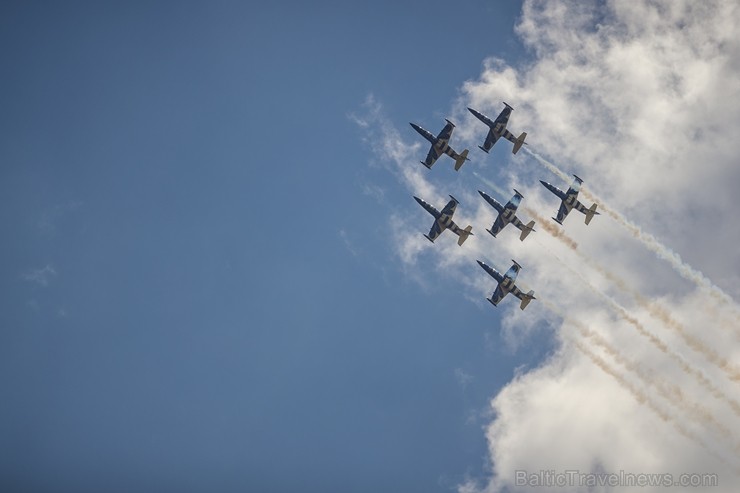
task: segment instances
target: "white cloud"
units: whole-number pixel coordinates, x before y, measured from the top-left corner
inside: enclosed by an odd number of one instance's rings
[[[475,378],[466,372],[461,368],[455,368],[454,373],[455,377],[462,388],[465,389],[470,382]]]
[[[48,286],[52,277],[56,276],[56,271],[52,265],[48,264],[41,268],[36,269],[32,269],[22,274],[23,279],[27,281],[36,283],[44,287]]]
[[[529,131],[531,148],[585,178],[587,187],[678,252],[732,295],[739,293],[740,231],[735,215],[740,205],[740,170],[735,166],[740,144],[734,137],[740,129],[740,41],[735,34],[740,17],[737,2],[633,2],[594,4],[583,2],[526,2],[517,32],[534,55],[534,62],[517,69],[495,59],[487,62],[479,79],[465,82],[458,106],[477,106],[496,113],[502,99],[515,106],[515,128]],[[604,214],[585,228],[576,212],[567,221],[564,230],[578,242],[581,255],[600,260],[603,268],[650,297],[676,321],[673,326],[652,314],[626,291],[584,265],[580,255],[561,247],[556,253],[563,263],[578,269],[587,280],[625,305],[630,315],[696,371],[690,375],[680,368],[680,360],[659,350],[591,292],[583,282],[561,283],[552,276],[576,277],[543,253],[525,257],[529,282],[561,307],[561,312],[597,331],[617,353],[617,358],[597,348],[606,363],[648,400],[644,403],[612,376],[600,370],[572,345],[563,342],[561,350],[539,369],[522,375],[509,384],[492,402],[497,416],[488,429],[493,475],[485,485],[466,484],[461,490],[528,490],[516,485],[515,470],[538,471],[542,469],[619,472],[719,472],[720,486],[706,491],[736,491],[738,484],[738,415],[728,402],[738,399],[737,382],[689,345],[675,325],[720,357],[734,363],[740,356],[737,312],[718,303],[694,284],[685,281]],[[535,186],[525,191],[527,205],[538,211],[552,210],[554,199]],[[485,129],[466,118],[469,128],[459,134],[479,139]],[[640,367],[642,375],[619,364],[620,358]],[[561,338],[573,328],[566,322],[558,333]],[[505,322],[517,324],[522,320],[512,312]],[[543,168],[538,173],[554,183]],[[682,390],[671,397],[668,388]]]
[[[740,421],[738,381],[733,381],[740,355],[738,305],[724,305],[697,284],[689,281],[605,213],[586,227],[581,214],[573,212],[562,230],[578,245],[576,250],[550,235],[542,223],[557,210],[557,199],[537,183],[537,177],[567,187],[524,152],[515,156],[504,191],[514,186],[525,194],[524,207],[539,215],[537,231],[523,243],[507,229],[494,241],[483,232],[495,215],[475,194],[475,186],[486,186],[472,171],[485,169],[487,156],[477,155],[443,191],[461,198],[460,222],[473,224],[476,234],[461,248],[444,236],[432,247],[413,227],[425,213],[391,221],[395,247],[401,261],[411,265],[421,257],[440,268],[436,272],[466,287],[466,296],[480,303],[493,287],[493,281],[476,271],[475,257],[504,268],[512,256],[525,267],[520,277],[523,288],[534,287],[538,300],[522,313],[513,299],[499,306],[506,338],[515,349],[553,325],[559,349],[536,369],[520,373],[491,402],[496,417],[487,428],[492,475],[461,485],[460,491],[548,491],[516,485],[516,471],[645,472],[719,474],[719,487],[694,488],[690,491],[736,491],[740,482]],[[464,108],[468,105],[495,116],[505,100],[516,108],[509,125],[517,132],[528,131],[530,148],[586,180],[586,188],[666,245],[736,299],[740,293],[740,229],[738,223],[740,171],[738,167],[740,120],[740,5],[733,1],[632,1],[602,3],[527,1],[516,31],[534,58],[517,68],[497,59],[487,60],[479,78],[465,82],[450,114],[458,124],[452,145],[478,145],[486,131]],[[409,147],[382,115],[382,108],[373,100],[376,120],[362,119],[393,173],[414,193],[422,191],[441,203],[444,199],[415,162],[426,151],[417,143]],[[562,491],[642,491],[646,488],[571,487]],[[598,293],[604,293],[625,310],[622,314]]]
[[[54,234],[56,231],[58,222],[66,215],[77,210],[82,206],[82,202],[78,201],[71,201],[63,204],[58,204],[48,208],[43,211],[37,224],[40,231],[47,234]]]
[[[344,229],[340,229],[338,234],[344,245],[351,254],[352,256],[356,257],[359,255],[359,251],[355,244],[349,237],[348,233]]]

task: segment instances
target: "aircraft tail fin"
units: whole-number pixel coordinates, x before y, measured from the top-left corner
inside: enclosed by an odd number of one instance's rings
[[[513,154],[516,154],[525,142],[524,142],[527,135],[527,133],[526,132],[522,132],[518,138],[516,140],[513,147]]]
[[[521,302],[520,307],[521,310],[524,310],[532,300],[536,299],[534,295],[534,291],[530,290],[527,294],[524,295]]]
[[[468,225],[464,230],[460,232],[459,238],[458,241],[458,245],[461,246],[466,241],[469,236],[473,235],[472,230],[472,226]]]
[[[464,149],[460,155],[455,159],[455,169],[457,172],[468,159],[469,161],[468,154],[469,150],[468,149]]]
[[[595,202],[588,210],[586,213],[585,224],[588,225],[591,221],[594,215],[599,215],[600,213],[596,211],[597,205]]]
[[[531,220],[530,222],[522,227],[522,231],[520,237],[520,241],[523,241],[531,232],[535,231],[534,228],[535,221]]]

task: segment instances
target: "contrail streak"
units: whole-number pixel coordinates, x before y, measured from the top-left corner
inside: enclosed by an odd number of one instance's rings
[[[544,230],[567,246],[577,254],[580,259],[613,283],[622,291],[631,295],[639,305],[645,309],[655,318],[661,321],[667,327],[677,332],[690,348],[702,354],[705,358],[725,372],[732,381],[740,383],[740,369],[731,363],[699,339],[688,333],[682,324],[676,320],[654,301],[648,299],[641,293],[635,290],[623,279],[606,269],[578,250],[578,244],[561,229],[552,224],[533,210],[525,207],[525,212],[535,219]],[[504,195],[504,191],[494,183],[474,172],[475,176],[487,186],[496,190],[499,194]],[[740,406],[735,402],[730,404],[735,412],[740,412]],[[556,173],[563,173],[544,159],[548,166],[552,166]],[[531,150],[526,152],[536,156]]]
[[[584,338],[599,346],[618,363],[638,376],[645,383],[653,386],[664,399],[685,412],[692,418],[701,421],[719,431],[722,436],[729,437],[734,435],[727,426],[717,420],[707,408],[697,403],[687,401],[686,397],[680,387],[655,378],[637,362],[627,359],[604,338],[584,325],[561,314],[562,317],[576,327]],[[618,315],[637,329],[640,334],[647,338],[660,350],[674,359],[685,373],[695,377],[711,395],[720,400],[725,400],[736,414],[740,415],[740,403],[726,396],[700,371],[693,367],[679,355],[670,351],[667,344],[651,333],[622,307],[605,294],[597,290],[587,282],[583,276],[577,273],[589,288],[605,300]],[[557,227],[531,209],[522,207],[525,212],[539,222],[540,226],[552,236],[558,239],[586,260],[600,272],[605,275],[605,271],[577,251],[577,243],[565,234],[563,230]],[[600,360],[603,365],[599,365],[598,356],[590,352],[586,355],[635,395],[638,401],[646,404],[667,422],[671,418],[659,409],[647,396],[629,384],[626,380]],[[706,444],[694,434],[674,420],[673,425],[686,437],[695,441],[720,460],[725,461],[708,448]],[[500,195],[505,196],[506,192],[492,182],[473,172],[476,177]],[[609,280],[617,280],[621,288],[629,289],[628,284],[612,275],[608,275]],[[735,453],[739,453],[740,447],[736,439],[732,439]],[[557,313],[557,309],[544,300],[544,306]],[[553,166],[553,171],[568,178]],[[583,346],[576,343],[582,351],[588,351]],[[641,293],[631,293],[641,297]],[[555,256],[564,266],[563,261]],[[689,336],[684,331],[682,335]]]
[[[621,290],[631,295],[636,302],[650,313],[650,315],[662,322],[667,327],[677,332],[688,346],[700,353],[711,362],[724,371],[730,379],[736,382],[740,382],[740,369],[721,356],[714,350],[708,346],[700,339],[690,334],[684,326],[670,315],[666,310],[654,301],[648,299],[639,292],[630,287],[623,279],[597,264],[589,258],[577,252],[581,258],[589,264],[589,265],[615,284]]]
[[[636,375],[645,383],[654,387],[661,396],[673,405],[683,410],[692,418],[700,421],[716,429],[724,437],[730,437],[734,434],[727,426],[719,422],[706,407],[694,402],[689,402],[680,388],[655,377],[648,372],[637,362],[628,359],[615,348],[611,343],[598,333],[587,327],[581,322],[559,312],[558,308],[546,300],[542,300],[544,306],[562,317],[568,323],[576,328],[586,340],[590,341],[599,346],[619,364]],[[740,453],[740,446],[734,436],[732,440],[735,453]]]
[[[553,224],[533,210],[527,207],[523,207],[524,211],[530,216],[534,218],[537,222],[537,226],[540,227],[546,231],[552,236],[558,239],[576,252],[578,245],[576,241],[566,235],[562,229]]]
[[[558,229],[558,234],[553,236],[571,248],[585,263],[611,281],[621,290],[631,295],[640,306],[644,308],[655,318],[661,321],[667,327],[677,332],[688,346],[702,354],[711,362],[724,371],[730,379],[736,382],[740,382],[740,369],[709,347],[702,341],[689,333],[683,325],[672,317],[668,312],[653,301],[646,298],[639,292],[633,289],[626,281],[600,265],[577,249],[574,245],[574,241],[562,231]],[[539,222],[545,220],[534,211],[527,211]],[[547,228],[543,229],[549,232]]]
[[[646,338],[657,348],[664,354],[673,360],[684,373],[693,377],[716,399],[725,401],[736,415],[740,416],[740,403],[723,392],[709,380],[703,372],[690,364],[678,353],[671,351],[666,343],[647,329],[644,326],[639,320],[629,314],[625,308],[590,283],[581,273],[567,265],[561,258],[542,245],[558,262],[566,268],[574,275],[578,277],[589,289],[606,303],[624,320],[630,324],[637,330],[639,334]]]
[[[729,463],[726,459],[708,447],[708,445],[698,436],[689,430],[651,400],[648,395],[633,385],[623,377],[596,354],[590,350],[577,340],[570,338],[570,342],[583,354],[587,357],[598,367],[617,381],[623,389],[627,390],[640,404],[644,404],[652,411],[663,421],[671,424],[680,434],[703,447],[708,453],[725,464],[731,467],[738,474],[738,467]]]
[[[644,231],[634,223],[617,211],[612,209],[601,199],[591,192],[582,189],[580,193],[588,199],[598,203],[601,210],[626,229],[633,237],[637,239],[660,258],[668,262],[676,272],[686,279],[707,290],[710,296],[722,304],[732,306],[736,311],[737,303],[702,273],[681,259],[680,255],[670,249],[651,234]],[[555,165],[535,152],[525,147],[525,151],[546,168],[566,181],[571,179]]]

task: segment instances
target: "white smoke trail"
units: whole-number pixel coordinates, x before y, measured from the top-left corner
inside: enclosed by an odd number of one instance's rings
[[[708,378],[702,371],[688,363],[680,354],[672,351],[666,343],[650,331],[638,320],[629,314],[625,308],[594,286],[577,270],[570,267],[558,256],[538,241],[541,246],[562,265],[583,282],[589,289],[606,303],[617,314],[636,329],[640,335],[646,338],[659,350],[674,361],[684,373],[695,378],[699,384],[715,398],[726,402],[735,414],[740,416],[740,402],[724,393],[715,385]]]
[[[572,246],[573,240],[558,229],[558,235],[552,235],[571,248],[581,260],[613,283],[622,291],[632,296],[635,301],[655,318],[661,321],[664,326],[677,332],[688,346],[700,353],[708,360],[724,371],[733,382],[740,382],[740,369],[707,345],[702,341],[689,333],[685,327],[654,301],[648,299],[641,293],[632,288],[627,282]],[[531,210],[531,215],[539,221],[543,219]]]
[[[730,379],[736,382],[740,382],[740,369],[731,363],[686,330],[684,326],[674,319],[662,308],[653,301],[646,298],[640,293],[632,288],[627,282],[603,267],[577,249],[577,243],[561,229],[556,227],[532,209],[523,207],[526,213],[535,219],[542,228],[552,236],[561,241],[577,254],[579,258],[612,282],[621,290],[629,294],[655,318],[661,321],[665,326],[674,330],[679,334],[689,347],[700,353],[726,373]],[[503,190],[494,183],[474,172],[475,176],[489,187],[494,189],[500,194],[504,194]],[[537,157],[548,169],[552,169],[555,174],[564,175],[559,169],[533,152],[528,150],[530,154]],[[736,403],[730,403],[734,410],[737,410]]]
[[[644,232],[641,228],[618,212],[612,209],[601,199],[590,191],[581,190],[581,194],[588,199],[598,203],[601,210],[623,227],[635,238],[641,242],[658,257],[668,262],[677,273],[686,279],[707,290],[710,296],[722,304],[731,306],[737,311],[737,305],[735,301],[702,273],[681,259],[680,255],[668,248],[650,233]],[[570,177],[561,170],[557,166],[530,149],[524,150],[542,165],[565,181],[569,181]]]
[[[731,464],[722,456],[712,449],[698,436],[673,417],[651,400],[647,394],[633,385],[615,370],[607,364],[605,360],[589,349],[583,344],[571,337],[570,342],[583,354],[589,358],[593,363],[603,371],[614,378],[622,388],[626,390],[641,404],[645,405],[659,417],[663,421],[672,425],[681,435],[698,444],[707,451],[710,455],[732,468],[736,474],[740,474],[740,467]]]
[[[553,304],[543,298],[542,302],[545,307],[562,318],[568,324],[576,327],[584,339],[600,347],[618,363],[638,377],[644,383],[655,388],[659,395],[676,407],[687,413],[690,417],[716,429],[722,437],[730,441],[736,454],[740,454],[740,445],[730,429],[724,424],[719,422],[707,408],[698,403],[687,400],[681,388],[656,377],[644,369],[640,363],[627,358],[607,340],[598,333],[592,330],[579,321],[563,313]]]

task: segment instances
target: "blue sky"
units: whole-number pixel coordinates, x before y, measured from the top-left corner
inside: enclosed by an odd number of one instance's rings
[[[0,313],[0,482],[22,491],[204,491],[450,491],[468,478],[485,478],[489,469],[484,432],[489,401],[520,365],[536,366],[550,349],[547,340],[513,352],[500,341],[498,313],[470,302],[452,280],[430,273],[422,287],[399,262],[388,239],[388,219],[394,210],[418,212],[410,196],[383,167],[351,115],[363,114],[370,93],[410,143],[418,138],[406,123],[415,120],[436,134],[465,80],[479,75],[484,58],[496,55],[514,64],[528,56],[513,34],[520,2],[323,2],[241,3],[139,2],[127,4],[13,2],[0,7],[0,60],[6,69],[2,83],[0,221],[3,231]],[[369,184],[386,190],[383,206],[363,191]],[[437,183],[456,177],[438,167]],[[419,208],[420,234],[430,226]]]
[[[192,3],[176,2],[114,4],[5,2],[0,9],[0,126],[0,294],[0,489],[18,491],[376,491],[486,493],[543,490],[517,483],[517,471],[538,472],[715,474],[720,484],[695,491],[735,492],[740,478],[740,399],[737,395],[740,309],[740,230],[737,225],[740,133],[740,6],[732,0],[658,0],[465,2]],[[486,131],[464,108],[468,105],[495,117],[503,100],[513,105],[511,132],[528,131],[528,147],[512,157],[509,142],[498,143],[489,156],[476,149]],[[480,188],[505,202],[515,187],[523,193],[522,220],[536,219],[536,231],[521,243],[515,231],[504,230],[495,240],[483,232],[495,215],[475,191]],[[471,149],[471,160],[457,173],[446,156],[430,171],[418,164],[429,148],[407,122],[438,132],[447,116],[457,123],[451,144]],[[524,266],[517,285],[538,295],[523,313],[512,298],[494,309],[485,301],[495,284],[473,261],[479,258],[503,270],[513,257]],[[450,192],[462,201],[454,218],[476,232],[461,248],[445,233],[432,245],[422,237],[432,219],[410,196],[418,195],[441,208]],[[571,172],[584,178],[581,200],[603,212],[586,227],[581,214],[570,215],[562,228],[551,222],[558,202],[537,180],[566,187]]]

